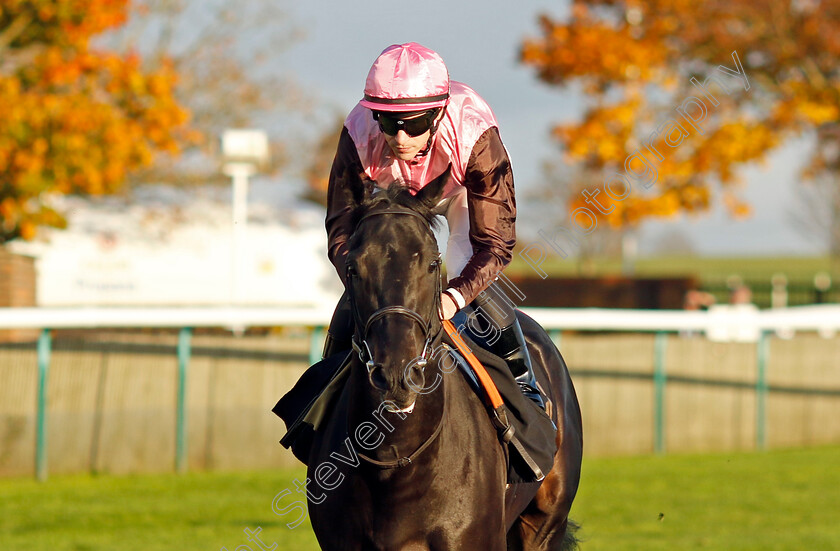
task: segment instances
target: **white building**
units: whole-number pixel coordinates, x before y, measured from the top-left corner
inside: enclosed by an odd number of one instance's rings
[[[116,197],[89,199],[63,197],[56,200],[59,211],[67,213],[67,230],[44,229],[36,241],[11,243],[11,251],[36,257],[38,303],[42,306],[188,305],[226,305],[232,303],[259,306],[295,306],[332,307],[340,296],[341,282],[327,258],[323,208],[296,198],[296,191],[288,182],[254,179],[249,195],[248,224],[241,248],[235,253],[241,267],[234,278],[230,188],[178,189],[153,185],[136,191],[130,201]]]

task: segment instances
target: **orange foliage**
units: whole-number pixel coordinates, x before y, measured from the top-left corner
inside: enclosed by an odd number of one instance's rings
[[[7,45],[0,44],[0,55],[11,59],[0,75],[0,103],[4,106],[0,129],[0,243],[16,237],[32,239],[38,226],[63,226],[63,216],[49,207],[49,196],[56,194],[107,194],[119,190],[128,171],[150,163],[156,151],[178,152],[180,140],[186,135],[187,112],[176,101],[173,95],[177,77],[171,65],[164,63],[154,71],[143,71],[138,55],[121,55],[95,50],[89,46],[90,36],[125,22],[128,0],[4,0],[0,6],[0,34],[11,35]],[[24,61],[14,64],[16,56]]]
[[[613,226],[633,225],[648,217],[662,217],[708,209],[716,194],[734,216],[749,216],[750,207],[736,197],[738,170],[743,164],[762,160],[783,141],[815,128],[837,127],[840,110],[840,1],[730,0],[723,2],[699,2],[688,0],[574,0],[569,20],[556,21],[547,16],[539,17],[540,36],[523,41],[520,53],[522,63],[534,67],[540,80],[557,86],[580,85],[586,94],[587,107],[579,122],[558,125],[552,130],[569,162],[581,163],[588,171],[608,175],[625,168],[625,160],[635,151],[641,151],[656,172],[656,183],[647,190],[634,181],[634,190],[625,200],[611,201],[601,194],[603,208],[601,212],[581,195],[569,208],[587,207]],[[691,96],[702,100],[707,110],[697,129],[676,111]],[[657,133],[671,119],[686,130],[676,144],[663,144],[664,132]],[[749,83],[720,69],[720,65],[737,71],[732,52],[736,51]],[[815,155],[804,177],[832,168]],[[706,89],[714,101],[690,79],[695,76],[699,85],[714,74]],[[822,138],[840,142],[840,132],[822,133]],[[589,190],[601,188],[603,182],[591,182]]]

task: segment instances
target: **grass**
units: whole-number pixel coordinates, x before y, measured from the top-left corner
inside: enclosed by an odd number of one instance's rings
[[[747,454],[644,457],[593,460],[585,463],[580,497],[573,510],[573,517],[583,524],[584,550],[680,550],[695,549],[753,551],[840,549],[840,525],[837,521],[840,508],[840,447]]]
[[[831,263],[829,257],[712,257],[690,256],[666,256],[660,257],[638,258],[635,263],[635,275],[641,277],[693,276],[703,281],[723,280],[731,275],[738,275],[745,279],[770,279],[775,273],[784,273],[789,280],[812,280],[817,272],[831,272]],[[570,276],[597,276],[621,274],[621,260],[600,258],[589,260],[583,265],[575,259],[565,260],[556,255],[550,255],[541,267],[551,276],[557,277]],[[505,273],[509,275],[535,276],[534,269],[516,254],[511,264]]]
[[[261,536],[269,545],[275,538],[284,550],[318,549],[307,523],[291,531],[283,524],[290,521],[272,513],[272,498],[286,487],[294,490],[293,479],[306,477],[302,470],[288,471],[236,473],[193,473],[182,476],[171,474],[121,477],[107,476],[81,476],[53,477],[43,485],[31,480],[1,480],[0,486],[0,548],[4,551],[162,551],[219,550],[224,547],[231,551],[248,543],[244,529],[263,528]],[[290,504],[294,499],[288,498],[282,505]]]
[[[687,550],[692,549],[761,551],[840,549],[840,467],[840,447],[758,453],[586,459],[581,488],[571,516],[582,523],[583,550]],[[243,529],[262,527],[261,539],[267,546],[278,542],[278,550],[318,550],[307,522],[292,531],[284,525],[295,516],[278,517],[271,510],[272,497],[305,477],[302,469],[290,471],[175,475],[53,477],[43,485],[28,479],[0,480],[0,549],[12,551],[148,551],[234,550],[248,543]],[[294,498],[286,497],[281,505],[288,505]]]

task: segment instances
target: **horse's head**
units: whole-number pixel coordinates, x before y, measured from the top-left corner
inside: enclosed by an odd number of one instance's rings
[[[403,187],[396,186],[367,198],[355,211],[356,228],[348,243],[349,249],[346,261],[346,283],[352,306],[356,325],[354,345],[367,370],[368,381],[380,398],[393,403],[398,410],[412,410],[419,390],[424,387],[425,368],[432,358],[435,338],[440,334],[441,259],[431,226],[435,223],[432,209],[438,202],[449,174],[448,170],[413,196]]]

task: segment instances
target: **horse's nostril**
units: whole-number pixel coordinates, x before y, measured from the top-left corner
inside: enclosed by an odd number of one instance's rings
[[[419,392],[423,389],[425,380],[424,371],[425,364],[422,360],[410,362],[403,373],[403,377],[402,386],[408,390],[415,392]]]
[[[369,372],[369,380],[372,386],[376,389],[385,392],[388,388],[387,378],[386,380],[382,366],[376,365]]]

